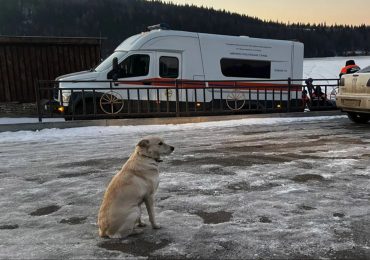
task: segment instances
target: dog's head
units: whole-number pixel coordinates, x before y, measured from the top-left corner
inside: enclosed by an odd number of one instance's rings
[[[137,144],[136,149],[140,155],[151,158],[157,161],[160,161],[160,157],[163,155],[168,155],[174,151],[174,147],[167,144],[159,137],[153,136],[149,136],[143,139]]]

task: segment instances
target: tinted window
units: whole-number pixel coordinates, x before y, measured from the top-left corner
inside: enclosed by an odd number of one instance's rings
[[[176,57],[172,57],[162,56],[159,60],[159,73],[160,77],[165,78],[177,78],[179,75],[179,61]]]
[[[149,55],[135,54],[128,57],[118,65],[117,79],[118,78],[124,78],[135,77],[144,76],[148,75],[149,71],[150,58]],[[114,72],[112,71],[108,73],[108,79],[111,79]]]
[[[220,64],[221,62],[221,70],[223,75],[227,77],[232,77],[253,78],[270,78],[271,74],[271,62],[269,61],[246,60],[236,59],[222,58]]]
[[[370,66],[367,66],[369,67],[365,67],[364,69],[358,71],[358,73],[370,73]]]

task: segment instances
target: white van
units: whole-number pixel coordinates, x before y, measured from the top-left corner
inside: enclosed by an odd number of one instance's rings
[[[176,100],[176,95],[163,88],[169,87],[176,88],[174,81],[181,82],[181,86],[177,97],[180,101],[195,102],[200,101],[208,103],[226,93],[199,91],[192,94],[185,93],[185,88],[210,88],[222,84],[231,87],[237,85],[238,87],[249,86],[254,82],[253,86],[261,86],[260,92],[255,87],[252,95],[244,95],[244,99],[289,99],[286,89],[282,95],[280,89],[274,91],[274,87],[283,84],[287,85],[287,79],[303,79],[303,44],[295,41],[274,40],[253,38],[245,36],[229,36],[170,30],[160,26],[151,26],[149,31],[135,35],[127,39],[118,46],[112,54],[93,70],[60,76],[56,79],[59,83],[59,95],[57,100],[62,107],[78,106],[81,101],[81,89],[86,89],[83,94],[85,98],[92,94],[90,89],[94,88],[94,97],[100,99],[90,102],[98,103],[105,113],[117,113],[124,105],[124,101],[119,109],[104,109],[104,105],[123,100]],[[298,85],[293,98],[301,100],[301,92]],[[130,92],[121,88],[143,88],[143,90]],[[70,82],[73,81],[97,81],[93,84],[89,82]],[[276,80],[264,84],[262,80]],[[114,83],[101,81],[113,81]],[[108,96],[103,94],[109,92]]]

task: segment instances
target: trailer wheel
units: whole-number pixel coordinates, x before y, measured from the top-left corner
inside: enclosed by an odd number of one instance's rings
[[[110,91],[108,92],[103,94],[100,99],[100,107],[103,112],[107,114],[116,114],[120,112],[123,108],[124,106],[124,102],[120,94],[116,92],[112,91]]]
[[[245,97],[243,93],[237,90],[235,90],[231,93],[230,93],[227,95],[226,104],[229,109],[233,111],[237,111],[241,109],[242,109],[245,104]]]

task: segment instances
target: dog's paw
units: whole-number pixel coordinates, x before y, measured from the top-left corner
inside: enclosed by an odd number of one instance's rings
[[[152,224],[152,228],[155,229],[159,229],[162,227],[160,225],[156,224]]]
[[[121,239],[125,237],[118,233],[115,234],[108,237],[112,239]]]
[[[142,222],[141,222],[136,225],[139,227],[145,227],[148,225],[146,223]]]

